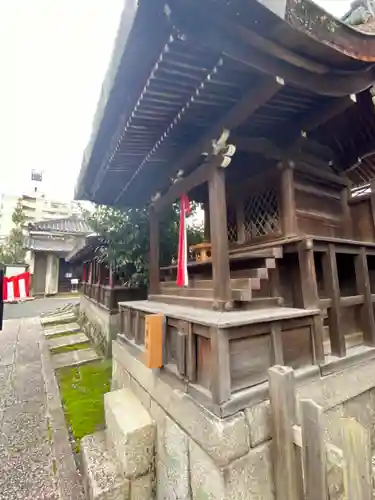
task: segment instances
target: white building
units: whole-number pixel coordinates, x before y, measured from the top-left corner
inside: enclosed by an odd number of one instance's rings
[[[66,202],[52,199],[46,196],[43,189],[43,176],[41,172],[31,171],[31,179],[23,192],[18,194],[0,194],[0,237],[7,236],[13,227],[12,216],[18,200],[21,201],[27,224],[31,222],[55,219],[69,218],[73,215],[79,215],[80,211],[78,204],[73,201]]]

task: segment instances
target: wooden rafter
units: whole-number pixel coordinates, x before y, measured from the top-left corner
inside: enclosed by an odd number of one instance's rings
[[[162,183],[166,177],[181,170],[185,171],[194,164],[204,152],[211,150],[212,144],[212,140],[216,139],[221,133],[223,129],[233,129],[242,123],[266,102],[274,96],[283,85],[282,80],[269,77],[260,80],[256,88],[253,88],[238,102],[219,120],[215,124],[200,140],[185,152],[181,158],[166,171],[163,172]],[[118,196],[116,201],[118,201],[136,176],[136,171],[133,176]],[[154,191],[159,191],[157,186]]]
[[[171,15],[175,23],[185,33],[187,38],[193,40],[197,43],[223,54],[232,59],[263,73],[277,75],[284,78],[286,82],[308,90],[312,92],[335,97],[345,96],[358,93],[370,87],[375,79],[375,66],[362,71],[331,71],[325,74],[318,74],[277,58],[254,47],[249,51],[249,45],[239,38],[237,31],[226,31],[225,34],[214,25],[203,24],[198,21],[191,24],[190,17],[181,9],[175,9]]]

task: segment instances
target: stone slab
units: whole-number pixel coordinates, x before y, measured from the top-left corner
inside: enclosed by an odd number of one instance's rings
[[[197,315],[197,309],[192,307],[172,305],[154,301],[146,301],[119,302],[119,307],[125,307],[153,314],[157,313],[166,315],[171,318],[184,320],[208,326],[216,326],[219,328],[228,328],[264,322],[279,321],[298,318],[308,317],[314,315],[320,314],[320,310],[316,309],[312,310],[284,307],[270,307],[262,309],[257,309],[245,311],[238,311],[222,312],[210,310],[200,309]]]
[[[74,312],[65,312],[67,313],[63,313],[55,314],[41,318],[41,323],[43,327],[44,327],[58,323],[60,324],[69,323],[76,321],[76,316]]]
[[[130,484],[129,480],[125,478],[121,471],[120,465],[114,455],[106,446],[106,441],[105,432],[104,431],[86,436],[81,440],[81,452],[83,476],[86,495],[87,500],[128,500],[130,493]]]
[[[196,403],[192,397],[178,389],[174,388],[168,383],[162,380],[157,372],[150,370],[139,360],[135,356],[131,347],[119,341],[113,341],[113,359],[118,363],[116,376],[119,377],[120,367],[131,375],[150,395],[160,406],[181,428],[187,434],[193,437],[197,442],[213,459],[219,466],[224,466],[230,462],[248,453],[250,446],[248,422],[243,412],[238,412],[233,416],[223,419],[217,417]]]
[[[108,442],[108,448],[113,448],[118,459],[126,476],[133,479],[147,474],[152,468],[155,439],[155,425],[150,416],[141,403],[131,390],[127,389],[122,389],[105,394],[104,398],[107,442]]]
[[[53,338],[53,337],[49,340],[48,341],[48,345],[49,349],[53,349],[70,346],[73,345],[81,344],[89,342],[89,340],[87,336],[83,333],[76,333],[78,334],[74,334],[61,337]]]
[[[68,323],[60,325],[56,325],[56,326],[45,329],[44,334],[47,339],[56,335],[66,334],[79,332],[81,329],[77,322],[71,322],[73,323]]]
[[[101,358],[93,349],[89,348],[52,355],[52,362],[55,369],[71,366],[79,366],[91,362],[100,360]]]
[[[149,473],[148,475],[142,476],[131,481],[131,493],[130,500],[153,500],[153,474]]]

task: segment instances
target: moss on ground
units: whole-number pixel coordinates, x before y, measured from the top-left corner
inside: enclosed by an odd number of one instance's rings
[[[75,344],[71,345],[63,346],[50,349],[52,354],[59,354],[67,352],[79,350],[86,349],[90,347],[90,343],[89,342],[85,342],[83,343]]]
[[[110,391],[110,386],[112,370],[112,363],[108,360],[103,360],[78,367],[68,368],[64,368],[57,370],[57,376],[59,381],[60,393],[64,409],[66,419],[75,441],[75,451],[78,452],[80,440],[86,435],[91,434],[104,428],[105,423],[104,410],[104,394]]]

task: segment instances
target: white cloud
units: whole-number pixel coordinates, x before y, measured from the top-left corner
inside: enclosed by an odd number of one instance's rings
[[[47,194],[67,199],[72,198],[74,185],[81,163],[83,150],[89,138],[92,120],[104,75],[108,64],[124,0],[14,0],[10,1],[0,0],[0,55],[1,67],[0,90],[0,190],[16,190],[28,180],[32,168],[44,170]]]
[[[83,151],[87,143],[102,81],[108,64],[124,0],[0,0],[0,191],[17,191],[29,180],[31,169],[44,170],[47,193],[51,196],[67,199],[72,198],[75,181],[80,168]],[[320,0],[319,4],[335,15],[342,15],[349,8],[350,2],[346,0]]]

